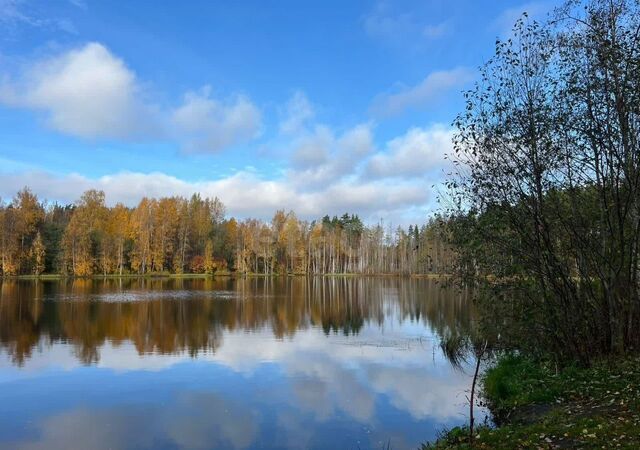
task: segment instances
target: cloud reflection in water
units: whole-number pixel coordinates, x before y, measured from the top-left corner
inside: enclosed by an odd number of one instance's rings
[[[411,448],[434,435],[440,427],[464,421],[464,390],[468,388],[469,376],[453,369],[436,348],[439,336],[451,328],[464,332],[474,314],[464,295],[441,290],[428,280],[369,279],[294,279],[290,280],[173,280],[154,283],[133,280],[124,285],[95,282],[87,285],[29,284],[2,285],[0,300],[0,395],[11,390],[19,397],[33,396],[15,416],[0,426],[0,448],[302,448],[332,448],[332,444],[352,448],[378,448],[390,438],[394,448]],[[79,389],[68,389],[65,401],[57,400],[53,393],[46,402],[47,408],[39,407],[34,392],[42,392],[44,383],[51,392],[61,391],[75,379]],[[128,298],[138,291],[145,292],[133,302],[95,302],[95,296]],[[188,303],[165,293],[171,291],[190,292]],[[81,298],[72,302],[33,300],[66,296]],[[94,387],[106,396],[81,395]],[[212,291],[230,293],[224,300],[216,299]],[[9,428],[26,430],[15,434]]]

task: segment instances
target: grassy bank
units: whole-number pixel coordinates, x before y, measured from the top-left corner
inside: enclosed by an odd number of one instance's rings
[[[483,426],[477,429],[473,448],[510,449],[552,449],[559,448],[612,449],[640,449],[640,358],[629,358],[612,362],[603,362],[590,368],[568,367],[558,371],[552,363],[534,361],[522,356],[507,356],[502,358],[483,375],[483,396],[500,426],[494,428]],[[423,449],[440,449],[471,448],[467,428],[455,428],[445,433],[437,442],[423,446]]]

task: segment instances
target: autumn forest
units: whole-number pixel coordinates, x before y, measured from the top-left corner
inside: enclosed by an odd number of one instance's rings
[[[312,221],[300,220],[294,212],[277,211],[270,222],[253,219],[239,220],[225,217],[225,207],[219,199],[203,198],[197,194],[188,199],[180,197],[143,198],[134,209],[121,204],[107,206],[104,191],[88,190],[72,205],[51,204],[40,200],[28,188],[24,188],[9,202],[0,202],[0,275],[5,276],[55,274],[71,276],[175,274],[209,274],[248,273],[268,275],[283,274],[422,274],[446,272],[454,259],[443,238],[444,228],[437,218],[421,226],[411,224],[406,230],[381,223],[367,227],[357,215],[328,216]]]

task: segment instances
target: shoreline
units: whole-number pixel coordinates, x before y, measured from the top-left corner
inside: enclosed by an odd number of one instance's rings
[[[227,278],[282,278],[305,277],[352,278],[395,278],[418,279],[447,279],[451,278],[451,274],[404,274],[382,273],[329,273],[325,274],[305,273],[271,274],[250,273],[222,272],[224,273],[206,274],[178,274],[160,273],[138,274],[112,274],[102,275],[80,276],[56,274],[0,276],[0,281],[51,281],[84,280],[127,279],[204,279]]]
[[[469,443],[469,427],[462,426],[443,431],[438,440],[422,445],[421,450],[445,450],[478,448],[507,449],[615,448],[626,449],[640,449],[640,358],[634,355],[612,360],[603,360],[590,367],[568,366],[559,370],[551,361],[537,361],[522,355],[502,355],[482,375],[482,396],[497,423],[496,427],[481,425],[475,430],[473,443]]]

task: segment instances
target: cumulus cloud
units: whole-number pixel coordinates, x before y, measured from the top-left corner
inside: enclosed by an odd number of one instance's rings
[[[453,130],[441,125],[435,125],[429,128],[412,128],[406,134],[389,141],[385,152],[374,155],[368,162],[366,170],[367,176],[377,178],[397,177],[401,178],[422,177],[429,173],[433,179],[434,171],[442,169],[447,165],[446,155],[453,154]]]
[[[293,184],[302,188],[314,188],[343,179],[345,176],[352,175],[357,167],[374,149],[372,132],[370,124],[360,124],[337,136],[332,130],[325,126],[317,126],[313,132],[300,138],[294,147],[292,158],[292,169],[288,174]]]
[[[211,97],[211,89],[208,85],[199,92],[189,92],[185,94],[183,103],[173,112],[172,121],[184,144],[184,149],[190,152],[214,152],[233,145],[245,142],[259,136],[262,127],[261,120],[261,114],[257,107],[245,96],[239,96],[226,103],[219,102]]]
[[[144,196],[157,197],[179,195],[187,197],[194,193],[210,197],[216,196],[224,202],[230,214],[240,218],[253,217],[269,220],[277,209],[293,209],[304,219],[314,219],[327,214],[341,214],[346,211],[358,213],[365,220],[374,222],[382,218],[391,218],[397,224],[410,224],[423,219],[429,209],[434,182],[438,183],[449,164],[444,155],[452,152],[452,129],[442,125],[410,129],[405,134],[390,140],[379,151],[375,148],[371,124],[360,124],[338,134],[326,126],[317,126],[310,132],[301,134],[294,142],[286,169],[277,176],[266,176],[248,167],[231,175],[209,180],[189,181],[161,172],[142,173],[122,171],[95,178],[73,173],[61,175],[40,170],[36,167],[14,164],[3,168],[0,180],[0,197],[11,198],[20,186],[29,185],[41,198],[72,203],[84,190],[97,189],[104,190],[111,205],[120,202],[133,206]]]
[[[281,133],[288,134],[298,132],[302,129],[306,122],[314,117],[315,113],[314,109],[307,97],[302,91],[296,91],[288,101],[281,113],[281,119],[279,127]]]
[[[107,137],[126,138],[140,135],[150,130],[150,119],[153,115],[153,110],[138,99],[142,94],[134,73],[128,69],[122,60],[116,57],[103,45],[96,43],[90,43],[85,46],[39,62],[28,69],[21,80],[16,83],[5,83],[0,91],[0,101],[10,105],[34,109],[44,112],[48,124],[58,131],[86,138],[103,138]]]
[[[294,209],[304,218],[354,211],[367,219],[412,214],[405,219],[412,221],[425,215],[430,195],[430,183],[420,176],[442,166],[442,155],[450,146],[449,131],[444,128],[412,129],[406,134],[390,141],[379,151],[375,148],[372,123],[364,123],[339,131],[324,125],[313,125],[314,109],[304,93],[299,91],[293,95],[281,113],[280,128],[287,156],[280,174],[266,178],[247,168],[231,176],[205,181],[187,181],[166,173],[118,172],[96,178],[75,174],[58,175],[31,167],[5,167],[0,182],[0,195],[10,197],[15,194],[16,186],[28,185],[43,198],[68,202],[74,201],[82,191],[94,188],[104,190],[109,201],[134,205],[144,196],[190,195],[195,192],[220,198],[234,216],[268,218],[278,209]],[[85,138],[109,138],[171,140],[188,152],[215,152],[247,142],[259,136],[263,128],[261,111],[244,95],[232,95],[222,99],[213,95],[211,86],[187,92],[177,106],[158,106],[151,101],[136,74],[106,47],[98,43],[91,43],[32,64],[17,77],[0,83],[0,103],[40,111],[50,126],[64,133]],[[386,99],[395,109],[416,103],[414,97],[424,100],[445,84],[443,74],[432,74],[419,86]]]
[[[460,89],[466,84],[473,80],[474,76],[474,72],[467,68],[461,67],[449,70],[436,71],[431,73],[417,85],[404,88],[395,93],[379,95],[373,102],[371,109],[375,115],[384,117],[397,115],[402,113],[409,109],[421,107],[426,105],[441,98],[445,93],[454,89]]]
[[[160,140],[173,139],[185,150],[193,152],[214,152],[252,139],[258,136],[261,130],[261,113],[247,96],[238,95],[224,102],[212,97],[210,87],[206,86],[200,90],[186,93],[181,104],[175,108],[157,106],[149,98],[136,74],[119,58],[100,43],[93,42],[32,64],[15,79],[0,83],[0,103],[10,106],[31,109],[42,112],[49,126],[60,132],[83,138],[132,139]]]
[[[299,139],[295,147],[291,158],[293,166],[297,169],[307,169],[320,166],[328,162],[330,158],[331,148],[334,144],[335,139],[333,133],[328,127],[322,126],[318,126],[311,135],[305,136]]]
[[[4,173],[0,179],[0,196],[7,198],[15,195],[16,187],[27,185],[42,198],[67,202],[75,201],[82,191],[93,188],[105,191],[109,203],[123,202],[128,205],[135,205],[144,195],[157,197],[177,195],[188,196],[196,192],[204,196],[219,197],[225,204],[230,214],[239,217],[253,217],[269,219],[277,209],[294,209],[301,217],[311,219],[326,214],[338,214],[347,211],[356,211],[365,218],[385,217],[398,213],[416,205],[424,205],[429,197],[429,189],[427,185],[405,182],[390,183],[384,180],[361,182],[352,180],[337,182],[313,191],[305,191],[298,189],[287,179],[265,180],[250,172],[239,172],[232,176],[212,181],[190,182],[162,173],[146,173],[123,172],[94,179],[76,174],[58,176],[45,172],[21,172],[17,173]]]

